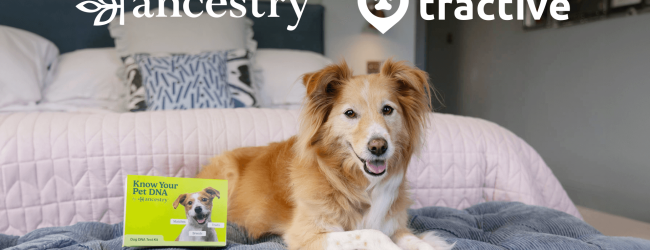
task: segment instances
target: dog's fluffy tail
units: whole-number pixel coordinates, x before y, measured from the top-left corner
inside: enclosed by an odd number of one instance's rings
[[[230,202],[231,199],[240,175],[239,170],[239,163],[240,161],[238,157],[249,157],[245,154],[247,151],[240,149],[235,150],[226,152],[211,159],[209,163],[201,168],[201,171],[196,176],[196,178],[209,179],[221,179],[228,180],[228,198]],[[254,158],[251,157],[247,159]]]
[[[437,236],[434,232],[426,232],[424,233],[418,234],[417,237],[428,243],[430,245],[436,250],[452,250],[455,245],[455,242],[452,244],[447,243],[447,241],[441,237]]]

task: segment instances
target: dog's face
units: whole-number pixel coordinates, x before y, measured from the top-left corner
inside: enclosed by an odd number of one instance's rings
[[[341,87],[339,96],[332,106],[332,110],[328,118],[328,122],[331,132],[339,136],[344,145],[349,147],[352,154],[359,159],[360,166],[365,173],[371,176],[381,176],[386,172],[387,162],[393,157],[396,147],[393,138],[398,139],[404,132],[402,111],[394,91],[394,83],[390,78],[380,75],[370,75],[350,79]]]
[[[402,157],[409,157],[419,143],[423,125],[430,108],[429,88],[426,73],[399,62],[393,62],[389,60],[383,66],[380,74],[353,76],[345,63],[328,67],[318,72],[306,75],[303,79],[308,91],[307,109],[303,117],[308,116],[313,118],[304,120],[313,132],[310,144],[323,143],[340,148],[339,153],[347,154],[356,161],[356,166],[369,177],[382,177]]]
[[[193,193],[182,194],[177,198],[173,204],[175,210],[179,205],[179,204],[185,207],[186,217],[187,215],[188,220],[193,220],[200,225],[205,224],[209,217],[211,213],[212,207],[212,202],[215,197],[220,199],[220,192],[211,187],[208,187],[203,190],[199,192]]]

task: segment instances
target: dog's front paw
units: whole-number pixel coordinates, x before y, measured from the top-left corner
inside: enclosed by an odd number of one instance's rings
[[[328,233],[326,241],[326,249],[338,249],[336,250],[345,249],[351,249],[386,250],[403,250],[395,244],[389,237],[380,231],[369,229],[365,229],[363,230],[359,230],[343,232],[336,232]]]
[[[429,232],[419,235],[423,242],[428,245],[432,247],[431,249],[438,250],[452,250],[455,244],[456,243],[452,244],[447,243],[444,239],[436,235],[432,232]],[[424,248],[415,248],[418,249],[426,249]]]
[[[433,246],[417,237],[413,235],[407,235],[398,240],[397,244],[401,249],[406,250],[437,250]]]

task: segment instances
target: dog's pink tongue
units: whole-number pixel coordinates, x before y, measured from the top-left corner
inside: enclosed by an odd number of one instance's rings
[[[196,221],[200,224],[204,223],[206,219],[207,218],[202,218],[204,219],[199,219]]]
[[[379,174],[385,171],[386,167],[386,165],[387,164],[383,163],[379,165],[375,165],[369,162],[367,164],[368,168],[371,172],[375,174]]]

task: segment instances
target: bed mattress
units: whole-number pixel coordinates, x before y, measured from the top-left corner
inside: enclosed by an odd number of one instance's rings
[[[221,109],[130,113],[84,114],[58,113],[22,113],[0,114],[0,233],[21,235],[38,228],[69,225],[85,221],[116,223],[123,220],[124,200],[124,179],[128,174],[192,177],[216,154],[243,146],[259,146],[286,139],[296,134],[298,127],[298,111],[260,109]],[[439,206],[463,209],[485,201],[515,201],[552,208],[580,217],[579,213],[554,175],[534,149],[511,132],[493,123],[481,119],[432,113],[423,150],[413,158],[407,174],[413,191],[414,207]]]

